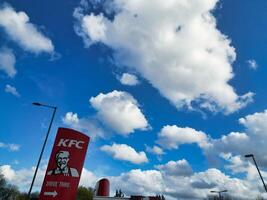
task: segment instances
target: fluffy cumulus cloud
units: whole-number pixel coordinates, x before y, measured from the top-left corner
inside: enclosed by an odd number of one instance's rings
[[[195,130],[195,129],[187,127],[183,128],[179,127],[175,125],[169,126],[171,125],[165,125],[159,133],[157,143],[161,145],[163,147],[167,149],[175,149],[179,148],[179,145],[186,144],[191,144],[195,143],[204,148],[209,146],[209,136],[207,136],[204,132]]]
[[[266,137],[267,124],[265,123],[267,119],[267,110],[262,111],[264,112],[257,112],[253,114],[245,116],[244,118],[240,118],[239,120],[240,124],[244,125],[246,129],[246,131],[254,135],[251,136],[262,137]]]
[[[11,49],[7,48],[1,48],[0,51],[0,71],[2,71],[6,73],[9,77],[13,77],[15,76],[17,72],[15,68],[16,59],[14,54],[13,53]]]
[[[15,151],[19,151],[20,147],[20,145],[12,143],[8,143],[8,144],[1,142],[0,143],[0,148],[7,149],[10,151],[15,152]]]
[[[236,58],[235,50],[231,43],[230,39],[219,31],[216,26],[216,20],[212,13],[216,6],[218,0],[161,1],[162,0],[150,1],[122,0],[113,0],[108,3],[102,4],[106,9],[106,13],[115,13],[112,20],[103,13],[96,14],[93,12],[85,15],[85,8],[80,7],[75,9],[74,16],[78,21],[75,27],[76,32],[81,36],[87,46],[100,42],[108,46],[114,50],[114,58],[119,65],[128,67],[132,70],[136,71],[153,85],[165,97],[174,105],[178,108],[186,107],[193,110],[197,104],[201,109],[208,110],[213,112],[220,111],[227,113],[233,112],[245,106],[252,101],[253,93],[249,93],[239,96],[229,82],[233,77],[232,65]]]
[[[126,173],[123,173],[119,176],[114,177],[110,177],[112,183],[114,184],[113,187],[122,188],[120,189],[128,195],[133,194],[131,195],[136,195],[140,194],[145,195],[153,195],[164,192],[164,182],[162,174],[157,170],[149,170],[143,171],[139,169],[134,169]]]
[[[214,139],[210,140],[211,146],[210,144],[207,148],[203,148],[205,153],[209,156],[216,156],[216,154],[224,153],[225,154],[231,153],[234,155],[239,155],[243,156],[250,153],[254,154],[256,158],[261,166],[267,166],[267,157],[265,153],[267,150],[267,127],[266,123],[267,117],[267,109],[265,111],[248,115],[244,117],[239,119],[239,123],[245,127],[244,132],[232,132],[228,134],[224,135],[218,139]]]
[[[90,102],[93,108],[97,109],[97,115],[100,121],[104,123],[108,127],[119,134],[123,135],[127,135],[133,132],[137,129],[142,130],[146,130],[149,126],[148,122],[140,109],[138,104],[136,100],[130,94],[126,92],[118,91],[115,90],[111,92],[106,94],[101,93],[95,97],[90,98]]]
[[[120,76],[119,81],[122,83],[120,84],[132,86],[139,84],[139,80],[138,79],[135,75],[127,73],[123,73],[121,77]]]
[[[160,156],[164,154],[165,154],[163,150],[161,150],[163,149],[158,146],[154,145],[153,147],[147,146],[146,147],[146,151],[153,154]]]
[[[159,165],[155,167],[157,168],[165,173],[169,175],[178,176],[190,176],[193,172],[191,167],[187,161],[188,160],[182,159],[184,160],[173,161],[169,161],[167,164],[163,165]]]
[[[82,27],[84,31],[88,31],[88,33],[94,42],[95,41],[100,41],[105,39],[106,30],[106,26],[104,22],[103,23],[104,18],[105,17],[101,14],[97,16],[96,16],[93,14],[89,15],[87,15],[83,17]],[[95,28],[88,29],[87,27],[90,26]]]
[[[242,131],[231,132],[215,139],[203,132],[188,127],[182,128],[175,125],[171,126],[170,125],[164,126],[158,134],[157,142],[162,148],[170,150],[179,148],[180,145],[189,144],[197,144],[202,150],[208,160],[212,163],[218,163],[222,158],[228,162],[224,167],[229,170],[234,174],[243,173],[247,173],[247,179],[254,179],[257,173],[251,159],[247,159],[252,163],[248,163],[245,160],[244,155],[253,153],[260,167],[267,167],[267,157],[265,153],[267,150],[267,127],[266,123],[267,119],[267,109],[262,112],[258,112],[246,116],[238,120],[240,124],[244,126]],[[176,163],[170,163],[174,165]]]
[[[37,26],[31,23],[28,15],[24,12],[20,11],[21,12],[16,12],[12,7],[6,4],[5,4],[0,7],[0,26],[6,33],[10,38],[16,42],[24,49],[31,52],[35,53],[39,53],[43,52],[52,53],[54,52],[54,47],[51,40],[45,36],[44,35],[40,30],[38,30]]]
[[[88,187],[93,187],[93,189],[95,185],[98,180],[98,178],[94,173],[90,171],[85,168],[83,168],[80,181],[79,184],[80,185]]]
[[[118,91],[115,90],[111,92],[106,94],[101,93],[95,97],[90,98],[90,103],[92,107],[96,109],[97,113],[89,117],[85,117],[79,118],[77,113],[67,112],[62,119],[63,124],[79,130],[85,132],[93,138],[99,137],[102,138],[108,138],[112,132],[122,135],[128,135],[136,130],[146,130],[150,127],[137,102],[130,94],[126,92]]]
[[[5,88],[5,92],[8,93],[9,93],[17,97],[20,97],[20,95],[15,87],[11,86],[12,85],[7,84]]]
[[[63,123],[67,125],[78,124],[80,120],[79,121],[78,115],[77,113],[69,112],[67,112],[64,118],[62,118]]]
[[[246,161],[245,158],[240,155],[237,155],[233,156],[232,153],[221,153],[220,156],[222,158],[227,162],[225,166],[225,168],[230,170],[231,172],[231,173],[235,174],[247,172],[247,177],[250,177],[250,180],[252,176],[251,176],[252,174],[254,179],[258,173],[255,167],[252,163]]]
[[[93,139],[94,139],[97,137],[103,138],[107,137],[107,132],[103,130],[97,121],[93,117],[89,118],[79,118],[77,113],[69,112],[67,112],[64,117],[62,117],[62,123],[74,129],[76,129],[82,132],[84,132],[88,135]]]
[[[207,134],[201,131],[198,131],[192,128],[186,127],[187,128],[182,128],[175,125],[172,126],[168,125],[164,126],[158,134],[158,138],[156,142],[161,145],[165,149],[177,149],[180,145],[187,144],[196,144],[202,149],[208,160],[213,162],[218,160],[219,156],[225,159],[230,156],[232,161],[236,163],[236,167],[243,159],[239,158],[247,154],[254,154],[254,155],[260,166],[267,167],[267,157],[265,153],[267,150],[267,127],[266,123],[267,119],[267,109],[262,112],[257,112],[253,114],[248,115],[238,120],[240,124],[244,126],[242,131],[231,132],[227,134],[223,135],[219,138],[212,138]],[[235,171],[232,166],[232,171]]]
[[[144,151],[138,152],[133,148],[132,147],[125,144],[117,144],[115,143],[111,145],[105,145],[100,148],[103,151],[111,155],[114,159],[127,161],[132,163],[137,164],[147,163],[148,161],[148,160],[146,155]]]
[[[201,172],[189,172],[187,171],[190,166],[185,159],[179,161],[171,161],[158,167],[158,170],[145,170],[135,169],[117,176],[109,177],[112,183],[112,187],[117,188],[121,188],[127,195],[134,194],[152,195],[159,194],[164,194],[167,199],[198,200],[206,198],[210,194],[210,190],[216,190],[227,189],[230,195],[239,199],[253,199],[261,192],[257,192],[263,186],[258,182],[251,182],[247,179],[242,179],[234,178],[225,174],[219,170],[214,168],[211,168]],[[180,171],[175,171],[174,165],[179,168]],[[175,173],[170,173],[170,169]]]

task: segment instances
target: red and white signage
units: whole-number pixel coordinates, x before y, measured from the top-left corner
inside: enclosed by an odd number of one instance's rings
[[[78,186],[84,162],[86,153],[90,138],[82,133],[71,129],[63,128],[59,128],[57,134],[47,169],[41,191],[39,199],[42,200],[75,200]]]

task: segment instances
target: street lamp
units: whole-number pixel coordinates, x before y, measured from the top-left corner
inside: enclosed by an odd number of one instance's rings
[[[36,176],[39,166],[44,150],[46,144],[50,131],[54,118],[56,111],[57,107],[52,106],[43,104],[37,102],[33,102],[35,103],[31,103],[36,106],[40,106],[49,108],[53,109],[53,113],[52,116],[48,129],[45,140],[44,141],[43,145],[38,161],[35,171],[32,181],[28,194],[28,199],[30,199],[30,197],[32,189]]]
[[[219,195],[219,199],[222,200],[222,196],[221,193],[224,193],[229,191],[227,190],[223,190],[219,191],[209,191],[212,193],[217,193]]]
[[[255,159],[253,154],[248,154],[244,156],[247,158],[252,158],[256,167],[262,182],[265,190],[267,193],[267,188],[264,181],[258,166]]]

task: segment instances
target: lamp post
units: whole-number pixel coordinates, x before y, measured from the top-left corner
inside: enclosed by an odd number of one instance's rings
[[[255,159],[253,154],[248,154],[244,156],[247,158],[252,158],[256,167],[262,182],[265,190],[267,193],[267,188],[264,181],[258,166]]]
[[[48,129],[44,142],[42,148],[38,161],[34,174],[30,188],[28,194],[28,200],[30,200],[30,197],[32,189],[36,176],[40,163],[42,157],[46,144],[50,131],[54,118],[56,111],[57,107],[52,106],[43,104],[37,102],[33,102],[35,103],[31,103],[36,106],[40,106],[49,108],[53,109],[53,113],[52,116]]]
[[[219,199],[222,200],[222,196],[221,193],[224,193],[229,191],[227,190],[223,190],[219,191],[209,191],[212,193],[217,193],[219,195]]]

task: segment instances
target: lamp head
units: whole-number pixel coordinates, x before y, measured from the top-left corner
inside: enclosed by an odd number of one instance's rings
[[[248,154],[244,156],[247,158],[252,157],[253,157],[253,154]]]
[[[33,102],[32,104],[36,106],[40,106],[43,105],[37,102]]]

